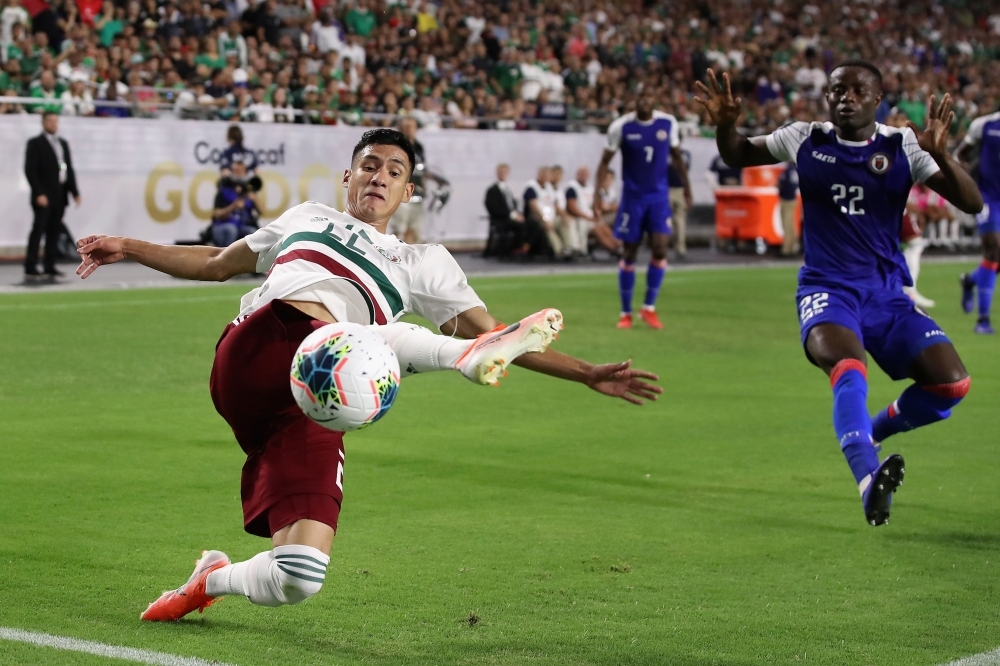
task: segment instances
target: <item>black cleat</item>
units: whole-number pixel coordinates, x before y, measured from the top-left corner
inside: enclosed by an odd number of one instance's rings
[[[869,524],[876,526],[888,524],[893,493],[902,485],[905,471],[903,457],[898,454],[892,454],[886,458],[872,475],[871,482],[862,497],[866,520]]]

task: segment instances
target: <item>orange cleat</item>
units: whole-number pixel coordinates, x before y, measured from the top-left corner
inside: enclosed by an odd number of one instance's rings
[[[563,316],[559,310],[549,308],[528,316],[516,323],[506,327],[502,325],[490,332],[480,335],[476,339],[456,362],[455,368],[473,382],[481,384],[497,385],[500,378],[506,376],[508,365],[520,356],[527,353],[544,351],[558,336],[563,327]]]
[[[231,563],[228,557],[222,551],[202,551],[202,557],[196,561],[194,571],[186,583],[176,590],[166,591],[141,614],[140,619],[146,621],[176,621],[195,610],[202,612],[220,598],[207,595],[205,591],[207,578],[210,573]]]
[[[659,330],[664,328],[663,324],[659,320],[655,310],[647,309],[645,308],[640,310],[640,316],[649,327],[655,329]]]
[[[622,329],[628,329],[632,328],[633,322],[631,313],[623,313],[620,318],[617,324],[617,328]]]

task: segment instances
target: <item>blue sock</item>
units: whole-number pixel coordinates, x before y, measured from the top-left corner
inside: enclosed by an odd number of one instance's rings
[[[978,309],[980,317],[990,317],[991,304],[997,276],[996,263],[985,261],[973,272],[972,276],[976,283],[978,294]]]
[[[665,273],[667,264],[666,259],[658,260],[652,259],[649,265],[646,279],[647,283],[647,287],[644,300],[644,306],[648,308],[655,306],[658,295]]]
[[[872,423],[873,437],[876,442],[881,442],[892,435],[943,420],[950,416],[952,408],[962,400],[969,390],[970,377],[958,382],[929,386],[912,385],[905,390],[897,400],[877,414]]]
[[[831,384],[834,396],[833,407],[833,425],[845,457],[858,485],[878,468],[879,460],[872,439],[872,425],[866,406],[868,386],[866,369],[862,361],[848,359],[842,361],[835,366],[831,375]]]
[[[635,264],[621,261],[619,265],[619,271],[618,275],[619,281],[619,288],[622,306],[622,313],[632,313],[632,301],[635,282]]]

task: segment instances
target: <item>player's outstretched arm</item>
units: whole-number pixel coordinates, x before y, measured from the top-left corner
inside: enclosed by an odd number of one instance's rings
[[[695,96],[695,101],[701,104],[707,110],[712,121],[717,127],[716,140],[720,155],[727,165],[734,168],[741,168],[779,163],[767,147],[765,137],[756,137],[749,139],[738,132],[736,126],[741,114],[741,98],[733,98],[728,72],[723,74],[724,86],[719,84],[713,70],[709,69],[707,73],[709,82],[708,86],[698,80],[695,84],[702,96]]]
[[[77,248],[82,260],[76,272],[81,278],[88,278],[98,267],[129,259],[175,277],[193,280],[214,281],[224,281],[239,274],[255,272],[256,268],[257,254],[250,249],[245,240],[240,240],[226,248],[198,246],[166,246],[129,238],[99,235],[95,235],[78,240]]]
[[[952,102],[950,94],[945,94],[940,104],[936,104],[936,98],[932,95],[928,101],[926,127],[922,130],[913,123],[908,121],[908,125],[916,134],[919,146],[930,155],[941,169],[926,180],[926,185],[949,201],[965,213],[976,214],[982,210],[984,204],[982,196],[976,183],[966,170],[950,155],[947,149],[948,136],[953,123],[955,114],[952,110]]]
[[[515,360],[515,364],[530,370],[555,377],[585,384],[594,390],[608,396],[621,398],[633,404],[642,405],[645,400],[656,400],[658,395],[662,393],[662,388],[651,383],[659,379],[656,374],[631,368],[631,360],[613,364],[595,365],[549,348],[545,352],[526,354]],[[493,330],[502,324],[480,306],[466,311],[441,326],[442,333],[469,339]]]

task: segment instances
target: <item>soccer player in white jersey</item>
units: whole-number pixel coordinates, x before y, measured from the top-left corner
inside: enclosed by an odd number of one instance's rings
[[[288,376],[292,355],[303,338],[329,321],[348,321],[368,325],[388,340],[406,374],[454,368],[476,382],[493,383],[510,362],[555,377],[580,382],[601,393],[639,404],[661,392],[652,373],[631,369],[629,362],[596,366],[546,348],[562,324],[558,310],[544,310],[506,328],[489,314],[451,255],[440,245],[408,245],[385,233],[389,218],[412,191],[413,148],[398,131],[382,128],[366,132],[353,152],[351,168],[344,173],[348,204],[344,213],[311,201],[295,207],[264,228],[226,248],[163,246],[121,237],[91,236],[78,242],[82,261],[77,273],[84,279],[100,266],[128,259],[180,278],[219,281],[254,271],[269,273],[265,284],[242,299],[240,315],[227,327],[217,347],[211,382],[212,399],[247,455],[241,486],[246,532],[271,539],[273,548],[235,565],[221,551],[205,551],[188,581],[176,590],[166,592],[141,615],[148,621],[176,620],[227,595],[240,595],[261,606],[294,604],[313,596],[322,588],[340,512],[344,455],[342,434],[326,430],[306,418],[292,398]],[[410,311],[423,315],[451,338],[396,320]]]

